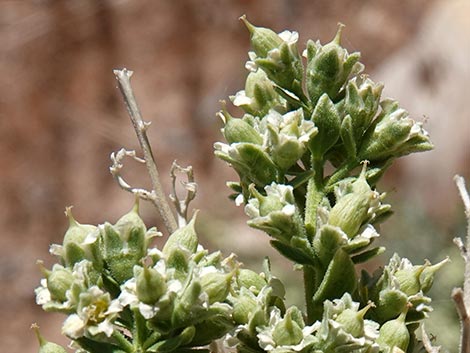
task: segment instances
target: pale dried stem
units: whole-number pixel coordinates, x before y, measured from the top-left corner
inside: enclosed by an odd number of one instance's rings
[[[146,131],[150,124],[149,122],[144,122],[136,101],[130,82],[130,78],[133,72],[126,69],[120,70],[113,70],[118,82],[119,88],[122,94],[135,131],[140,145],[142,149],[146,166],[151,180],[153,190],[149,193],[155,196],[149,199],[156,208],[161,216],[166,227],[169,233],[173,233],[177,228],[177,224],[174,216],[167,201],[161,185],[159,175],[153,154],[147,136]]]
[[[123,148],[117,152],[113,152],[110,157],[113,163],[110,168],[110,172],[116,180],[118,184],[122,189],[131,193],[135,195],[141,199],[146,200],[153,202],[156,200],[156,195],[154,191],[149,191],[145,189],[141,188],[131,187],[121,175],[121,171],[124,166],[123,161],[125,157],[129,157],[141,163],[145,163],[145,160],[137,157],[135,151],[130,151]]]
[[[464,179],[460,176],[455,176],[454,180],[456,184],[464,205],[466,218],[467,218],[467,228],[466,247],[462,240],[458,238],[454,239],[461,252],[465,262],[464,283],[463,288],[455,288],[452,292],[452,299],[454,300],[461,322],[461,340],[460,353],[470,353],[470,319],[469,315],[470,307],[470,260],[468,250],[470,247],[470,195],[466,189]]]
[[[195,198],[197,189],[197,185],[194,180],[193,170],[192,166],[184,167],[178,165],[174,160],[170,173],[172,179],[172,183],[173,193],[169,196],[174,205],[177,212],[178,227],[182,227],[186,225],[188,220],[187,212],[189,203]],[[176,190],[178,185],[176,183],[177,179],[177,173],[182,173],[186,175],[187,181],[180,181],[186,191],[186,195],[184,199],[180,199]]]
[[[438,353],[441,351],[441,347],[439,346],[433,346],[431,340],[425,330],[425,328],[424,324],[422,324],[421,329],[422,342],[426,352],[431,353]]]

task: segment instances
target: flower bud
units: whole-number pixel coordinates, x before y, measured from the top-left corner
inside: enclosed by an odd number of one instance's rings
[[[382,112],[375,120],[366,133],[359,152],[359,158],[371,161],[381,161],[393,157],[399,157],[411,153],[429,150],[433,147],[429,139],[426,131],[422,128],[422,124],[416,122],[410,118],[408,113],[403,109],[399,108],[398,103],[392,100],[384,100],[381,104],[382,108]]]
[[[397,317],[400,313],[404,311],[408,302],[408,296],[400,290],[387,288],[381,291],[380,291],[377,308],[374,309],[374,312],[378,319],[383,322],[391,319]]]
[[[346,87],[346,96],[343,101],[340,102],[338,108],[342,113],[351,117],[352,134],[355,142],[359,145],[362,137],[376,114],[378,109],[383,85],[374,83],[373,81],[368,78],[362,77],[355,77],[349,81]]]
[[[197,213],[195,213],[190,222],[186,225],[178,229],[172,234],[170,236],[164,246],[162,252],[167,256],[176,248],[182,248],[189,252],[190,254],[194,254],[196,252],[198,244],[198,240],[195,228],[195,222],[197,217]]]
[[[61,346],[57,344],[48,341],[44,339],[44,337],[40,334],[39,329],[39,327],[35,324],[34,323],[31,327],[35,332],[40,345],[40,347],[38,353],[67,353],[67,351]]]
[[[340,197],[335,205],[329,213],[328,224],[339,227],[347,234],[349,238],[353,238],[358,232],[363,223],[368,219],[371,206],[376,206],[378,198],[378,194],[372,190],[366,180],[365,175],[366,166],[364,165],[361,175],[351,185],[351,192]]]
[[[256,131],[254,127],[244,120],[242,119],[232,117],[224,108],[222,111],[218,113],[218,114],[224,122],[226,124],[222,130],[225,138],[229,144],[242,142],[253,143],[259,145],[263,144],[263,139],[261,135]]]
[[[246,288],[256,295],[260,292],[263,287],[267,285],[265,278],[253,271],[248,269],[240,269],[237,277],[237,281],[238,285],[242,288]]]
[[[269,51],[273,49],[277,48],[281,45],[283,41],[275,32],[270,29],[262,27],[255,27],[247,20],[245,15],[239,18],[244,22],[251,35],[251,44],[256,54],[261,57],[266,57]]]
[[[200,296],[202,292],[202,287],[199,281],[193,279],[184,289],[180,296],[176,299],[174,308],[171,319],[172,326],[178,327],[185,326],[189,324],[194,321],[197,321],[197,312],[195,312],[195,308],[196,309],[204,310],[198,304]]]
[[[443,266],[447,263],[451,261],[450,260],[447,256],[447,258],[438,263],[437,264],[425,267],[419,278],[421,289],[423,293],[427,293],[431,288],[434,280],[434,276],[436,272],[437,271]]]
[[[309,141],[317,134],[318,130],[312,121],[305,120],[302,108],[297,109],[299,110],[292,111],[283,115],[271,110],[266,118],[267,122],[268,140],[270,155],[277,166],[282,170],[287,170],[296,163],[303,155],[307,148]]]
[[[394,278],[398,281],[400,290],[409,296],[411,296],[417,293],[421,290],[420,280],[420,276],[429,263],[424,265],[418,266],[413,266],[409,268],[400,269],[394,273]]]
[[[136,290],[138,299],[142,302],[150,305],[155,304],[166,291],[166,285],[165,280],[161,274],[156,270],[152,268],[147,268],[145,265],[142,270],[142,268],[136,266],[134,269],[134,275],[136,278]]]
[[[261,117],[267,114],[271,109],[282,112],[286,111],[285,104],[285,100],[275,91],[272,80],[271,82],[263,70],[257,70],[254,72],[250,72],[246,80],[245,90],[237,92],[235,96],[229,96],[235,106],[241,107],[245,112]]]
[[[258,308],[258,304],[255,297],[250,293],[246,287],[241,287],[239,295],[233,305],[233,311],[232,315],[234,320],[237,324],[247,324],[251,316]]]
[[[327,267],[331,261],[339,247],[346,243],[346,239],[344,239],[344,233],[340,231],[338,227],[336,227],[329,225],[323,225],[317,232],[313,240],[313,247],[315,252],[318,256],[320,261],[323,266]]]
[[[388,321],[382,325],[379,331],[379,337],[377,338],[377,342],[383,350],[384,349],[388,348],[391,350],[396,347],[406,352],[409,344],[410,339],[410,335],[405,322],[407,310],[403,311],[398,318],[394,320]]]
[[[146,227],[143,221],[139,215],[139,199],[135,198],[135,203],[132,209],[126,214],[119,219],[114,226],[115,230],[119,233],[121,238],[123,242],[128,244],[129,248],[144,255],[147,246],[145,236],[146,231]]]
[[[245,208],[246,214],[252,219],[247,222],[250,226],[267,232],[268,234],[277,239],[288,244],[293,236],[302,236],[303,232],[303,225],[298,217],[293,194],[292,186],[280,185],[274,183],[265,187],[267,196],[262,195],[251,185],[250,190],[254,198],[250,199]]]
[[[67,300],[66,293],[71,287],[74,280],[73,275],[71,271],[57,264],[53,266],[52,271],[48,271],[46,276],[47,280],[47,287],[51,295],[51,299],[63,302]]]
[[[363,65],[359,63],[360,53],[348,54],[347,50],[340,46],[341,34],[343,25],[340,25],[334,39],[323,47],[319,42],[315,43],[310,40],[307,44],[308,63],[307,66],[307,79],[306,84],[310,99],[314,104],[320,99],[321,94],[326,94],[333,100],[337,99],[338,94],[350,75],[359,73],[363,69]]]
[[[309,147],[312,153],[314,159],[322,160],[325,153],[332,147],[333,147],[339,138],[340,134],[340,127],[341,123],[339,115],[333,103],[327,94],[325,92],[319,99],[312,114],[311,120],[312,120],[318,129],[318,133],[316,135],[310,142],[310,146]]]
[[[289,308],[286,313],[283,319],[277,323],[273,330],[272,336],[274,341],[277,346],[288,345],[295,345],[300,343],[304,337],[303,336],[302,329],[297,322],[293,320],[292,315],[292,309],[294,308]]]
[[[208,294],[209,304],[212,304],[216,302],[220,302],[224,301],[229,293],[231,286],[232,279],[235,274],[233,270],[231,273],[226,274],[217,272],[209,273],[203,276],[200,281],[201,281],[202,290]]]
[[[269,155],[265,152],[261,146],[250,143],[233,143],[232,145],[228,145],[220,143],[215,143],[214,146],[216,150],[215,155],[225,161],[230,163],[240,176],[242,180],[246,180],[248,184],[252,182],[258,186],[263,187],[279,179],[280,178],[278,169],[271,159]]]
[[[373,305],[373,303],[369,303],[368,305],[359,311],[348,308],[343,311],[336,317],[335,321],[343,325],[343,329],[354,337],[358,338],[364,336],[364,316],[367,312]]]
[[[64,236],[63,245],[63,258],[66,265],[72,267],[76,263],[84,259],[87,259],[93,261],[95,265],[98,264],[98,257],[100,256],[99,252],[98,245],[94,244],[84,244],[88,236],[97,231],[97,227],[93,225],[84,225],[79,223],[74,219],[71,211],[71,207],[67,207],[65,213],[69,220],[69,227]]]

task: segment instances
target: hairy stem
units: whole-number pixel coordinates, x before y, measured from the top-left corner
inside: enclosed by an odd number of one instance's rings
[[[135,131],[140,145],[144,154],[144,158],[151,181],[153,189],[155,192],[155,199],[151,200],[153,205],[157,208],[169,233],[173,233],[177,228],[177,224],[174,216],[167,201],[161,185],[158,171],[152,151],[147,136],[146,131],[150,123],[144,122],[136,101],[130,82],[130,78],[133,72],[126,69],[114,70],[114,73],[118,82],[120,90],[122,94]]]
[[[316,287],[315,269],[311,266],[305,265],[303,269],[303,276],[305,292],[305,296],[307,316],[307,325],[313,324],[315,315],[315,309],[313,301],[313,297],[315,293]]]
[[[465,263],[464,281],[463,290],[460,288],[455,288],[452,292],[452,299],[454,300],[461,322],[461,342],[460,353],[470,353],[470,319],[469,315],[470,307],[470,259],[468,251],[470,248],[470,195],[466,189],[464,179],[460,176],[455,176],[455,181],[464,205],[467,222],[467,227],[466,248],[461,241],[461,245],[460,247]]]

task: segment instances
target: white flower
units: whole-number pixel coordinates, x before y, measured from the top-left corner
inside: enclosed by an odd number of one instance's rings
[[[119,312],[122,311],[122,305],[116,300],[111,300],[109,293],[105,292],[97,286],[92,286],[87,291],[80,293],[78,307],[76,313],[69,316],[64,323],[62,330],[64,334],[70,338],[75,339],[83,336],[87,333],[93,336],[103,333],[110,338],[114,330],[113,322]]]
[[[240,90],[242,91],[238,91],[232,99],[232,101],[235,106],[239,106],[250,105],[252,102],[252,98],[248,97],[246,94],[245,90]]]
[[[41,286],[35,289],[36,299],[36,303],[39,305],[43,305],[51,301],[51,294],[47,287],[47,281],[44,277],[42,280],[41,278],[40,284]]]

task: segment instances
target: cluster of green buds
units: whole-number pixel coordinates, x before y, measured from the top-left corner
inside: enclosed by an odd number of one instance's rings
[[[434,273],[445,261],[433,266],[426,264],[418,269],[394,257],[379,277],[358,279],[355,267],[385,252],[383,247],[371,247],[378,234],[377,225],[391,215],[391,206],[384,202],[386,194],[376,191],[376,184],[395,159],[411,153],[429,150],[433,147],[421,122],[415,122],[394,100],[381,98],[383,86],[364,75],[359,53],[350,53],[341,46],[342,24],[331,42],[323,45],[319,42],[308,41],[302,56],[297,48],[298,34],[287,30],[278,34],[267,28],[253,26],[243,15],[242,19],[250,32],[252,49],[246,67],[249,72],[244,89],[230,97],[233,104],[244,111],[240,118],[232,116],[225,105],[219,115],[224,124],[222,131],[227,143],[215,142],[215,155],[228,163],[239,174],[239,180],[227,184],[235,192],[230,196],[239,206],[244,204],[249,226],[266,232],[271,237],[271,245],[304,272],[307,312],[304,316],[295,308],[283,309],[269,302],[269,284],[258,295],[248,291],[244,296],[251,307],[263,307],[262,314],[253,309],[232,338],[241,352],[259,350],[281,352],[335,352],[340,351],[375,352],[399,349],[406,351],[417,327],[430,309],[430,299],[424,295],[431,285]],[[420,278],[416,285],[405,273],[410,267]],[[391,332],[398,326],[397,332],[406,331],[407,339]],[[394,299],[397,305],[390,305]]]
[[[414,333],[431,308],[427,294],[433,282],[435,272],[449,260],[416,266],[394,254],[387,267],[370,275],[365,272],[358,278],[355,267],[383,253],[384,248],[371,246],[379,234],[376,226],[391,214],[391,206],[384,202],[386,194],[376,191],[376,184],[394,160],[406,154],[432,149],[427,132],[391,99],[381,100],[382,86],[364,75],[359,53],[350,54],[341,45],[342,25],[330,44],[309,41],[302,56],[297,47],[298,33],[287,31],[278,34],[267,28],[255,27],[242,17],[251,35],[252,52],[246,65],[249,72],[244,89],[229,98],[244,112],[240,118],[232,116],[225,105],[219,115],[224,124],[222,131],[226,141],[215,143],[215,154],[233,167],[240,177],[238,181],[229,183],[236,205],[244,205],[249,226],[268,233],[273,247],[303,272],[306,306],[306,313],[294,306],[285,308],[285,287],[273,274],[266,258],[262,274],[242,268],[233,254],[224,258],[219,251],[211,253],[200,245],[195,228],[196,215],[187,223],[187,205],[194,196],[194,180],[188,175],[188,195],[185,201],[172,197],[177,210],[179,228],[167,217],[163,217],[170,235],[162,249],[152,246],[152,240],[161,234],[154,228],[147,229],[138,212],[138,203],[114,224],[81,225],[73,217],[69,207],[66,212],[70,223],[62,245],[51,245],[51,252],[60,259],[50,270],[41,265],[44,277],[36,291],[36,301],[44,310],[64,313],[67,317],[62,328],[77,353],[207,353],[225,347],[243,353],[342,353],[410,353],[419,343]],[[112,171],[122,188],[156,204],[166,202],[155,193],[129,187],[119,175],[120,159],[114,155]],[[41,353],[65,353],[64,348],[44,340],[37,330]],[[129,71],[118,69],[118,78],[128,85]],[[124,96],[129,98],[127,87],[119,80]],[[131,117],[135,119],[134,104],[128,105]],[[136,154],[124,150],[126,157]],[[163,206],[162,216],[168,216]]]
[[[62,328],[63,333],[73,341],[79,352],[99,353],[106,352],[170,352],[184,348],[188,353],[193,348],[204,346],[223,336],[234,327],[232,316],[233,307],[227,296],[238,288],[237,279],[240,266],[233,255],[223,258],[220,252],[210,253],[199,244],[194,226],[195,217],[185,226],[178,229],[169,237],[162,250],[150,245],[152,239],[160,234],[153,228],[147,230],[138,213],[137,202],[133,209],[114,224],[107,223],[97,226],[79,224],[72,216],[71,211],[66,209],[71,224],[65,235],[63,245],[51,245],[51,252],[59,257],[59,263],[53,265],[52,270],[42,269],[45,276],[36,292],[37,303],[45,310],[60,312],[67,315]]]

